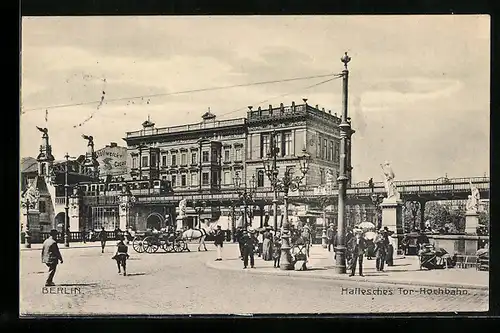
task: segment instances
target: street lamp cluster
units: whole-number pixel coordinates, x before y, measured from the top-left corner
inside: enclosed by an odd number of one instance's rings
[[[248,204],[253,201],[253,197],[256,191],[257,185],[255,175],[253,175],[249,182],[249,186],[245,183],[242,184],[242,179],[239,173],[236,173],[236,175],[233,179],[233,181],[239,197],[239,200],[242,201],[243,207],[243,226],[246,231],[249,223],[247,219],[248,217]]]
[[[271,139],[271,146],[269,154],[263,161],[266,174],[271,183],[274,195],[273,206],[274,228],[278,230],[277,214],[278,192],[283,192],[284,210],[281,236],[282,242],[280,264],[281,270],[289,270],[293,269],[290,250],[290,227],[288,219],[288,196],[289,192],[298,190],[302,181],[309,170],[309,165],[311,157],[304,148],[302,154],[298,156],[301,175],[293,177],[294,172],[293,168],[289,168],[285,169],[283,177],[279,179],[279,171],[277,165],[277,158],[279,151],[277,144],[276,132],[274,130]]]

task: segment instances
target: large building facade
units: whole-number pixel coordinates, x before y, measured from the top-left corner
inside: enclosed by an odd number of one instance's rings
[[[201,121],[197,123],[171,127],[158,127],[149,119],[142,124],[142,129],[126,133],[124,140],[127,145],[127,179],[141,181],[161,180],[170,182],[174,196],[179,201],[194,194],[209,195],[236,191],[235,178],[242,178],[242,184],[250,185],[253,177],[257,191],[272,191],[270,182],[264,170],[263,159],[267,157],[272,143],[278,146],[277,167],[279,172],[278,176],[282,177],[288,168],[299,174],[299,156],[306,150],[312,157],[309,171],[303,180],[303,185],[309,187],[324,185],[329,174],[336,180],[339,170],[340,132],[339,125],[341,120],[335,115],[305,103],[298,105],[292,102],[289,106],[281,105],[264,109],[249,110],[246,118],[220,120],[210,111],[203,114]],[[177,206],[170,202],[166,202],[141,208],[135,207],[135,224],[141,229],[175,220]],[[217,220],[234,214],[234,203],[211,203],[202,208],[200,202],[189,202],[187,210],[187,226],[196,226],[200,220],[206,219]],[[256,224],[262,224],[265,215],[267,220],[273,214],[270,201],[264,205],[261,203],[252,210]],[[153,212],[159,221],[149,224],[148,217]],[[284,214],[282,205],[278,214]]]

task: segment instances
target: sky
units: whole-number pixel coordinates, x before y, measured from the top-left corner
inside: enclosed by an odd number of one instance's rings
[[[397,180],[434,179],[441,177],[471,177],[489,175],[490,87],[490,16],[442,16],[183,16],[64,17],[22,17],[20,155],[37,157],[42,134],[35,127],[48,127],[54,157],[61,160],[67,151],[71,157],[86,152],[86,142],[80,135],[93,135],[97,150],[114,141],[124,146],[125,132],[141,129],[141,123],[149,117],[159,127],[196,123],[209,108],[220,119],[245,117],[248,105],[265,108],[269,105],[300,103],[307,97],[308,103],[341,114],[341,79],[310,87],[329,79],[327,77],[192,93],[161,95],[175,92],[338,73],[344,68],[340,60],[346,50],[352,59],[349,65],[349,113],[355,133],[352,138],[353,182],[382,179],[380,164],[387,160],[392,164]]]

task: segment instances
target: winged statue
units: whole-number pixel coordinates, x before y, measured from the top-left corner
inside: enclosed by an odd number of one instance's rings
[[[43,128],[36,126],[38,130],[46,135],[47,133],[48,135],[48,130],[47,128]]]
[[[83,138],[87,140],[88,140],[89,145],[93,144],[93,136],[88,136],[83,134],[82,137]]]

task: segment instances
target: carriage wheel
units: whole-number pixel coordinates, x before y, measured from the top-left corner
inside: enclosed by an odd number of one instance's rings
[[[163,249],[167,252],[173,252],[174,250],[174,244],[171,242],[168,241],[163,244]]]
[[[159,248],[157,242],[153,237],[149,236],[143,240],[143,246],[146,253],[153,253],[157,252],[158,248]]]
[[[144,252],[143,241],[142,237],[138,237],[140,236],[133,238],[132,246],[135,251],[139,253],[143,253]]]
[[[184,251],[184,250],[187,246],[187,245],[184,241],[180,240],[179,240],[174,243],[174,250],[176,253],[180,253],[180,252]]]

